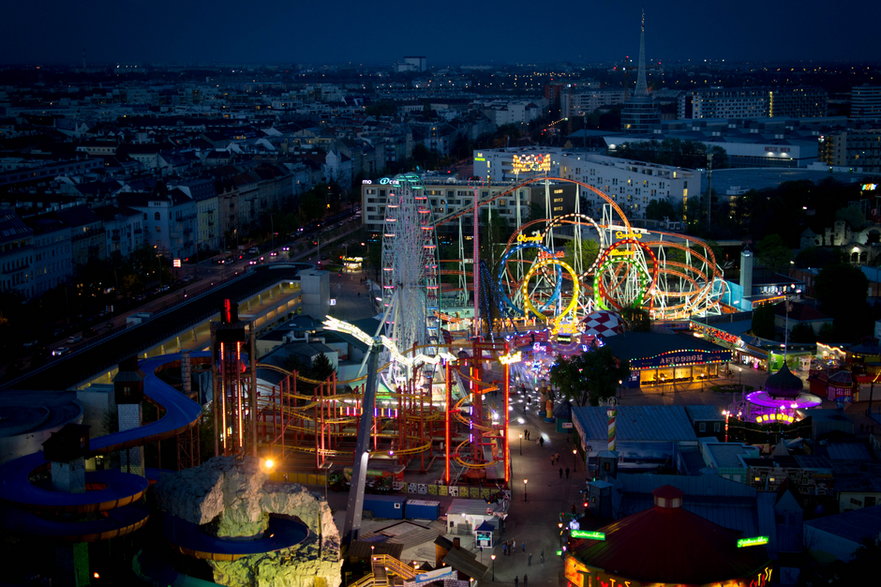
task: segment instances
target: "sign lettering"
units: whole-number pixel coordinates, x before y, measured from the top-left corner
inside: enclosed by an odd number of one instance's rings
[[[527,242],[541,242],[542,238],[541,234],[534,232],[532,236],[527,236],[524,234],[519,234],[516,241],[522,243]]]

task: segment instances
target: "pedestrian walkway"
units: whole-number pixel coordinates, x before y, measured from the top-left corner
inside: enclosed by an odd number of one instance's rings
[[[561,520],[561,515],[572,511],[573,505],[579,514],[583,512],[580,490],[586,481],[586,472],[582,462],[572,452],[574,447],[567,434],[557,432],[554,423],[545,422],[533,413],[525,414],[516,410],[511,414],[510,437],[517,440],[511,441],[512,477],[512,499],[501,542],[511,541],[512,547],[506,556],[503,544],[498,544],[491,553],[483,553],[484,562],[491,561],[488,554],[496,554],[495,569],[485,584],[514,585],[516,576],[519,585],[546,586],[558,586],[562,584],[562,557],[556,554],[562,547],[562,535],[558,524]],[[520,441],[520,434],[528,430],[530,439]],[[552,457],[559,453],[559,458],[552,462]],[[525,420],[524,424],[517,423],[519,418]]]

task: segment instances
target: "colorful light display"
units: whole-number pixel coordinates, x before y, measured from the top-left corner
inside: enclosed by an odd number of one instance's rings
[[[769,540],[769,536],[756,536],[758,537],[753,537],[738,539],[737,543],[737,547],[739,548],[755,546],[764,545],[768,544]]]
[[[749,412],[746,419],[759,424],[790,424],[802,419],[799,411],[813,408],[820,405],[822,401],[819,397],[808,393],[801,393],[796,397],[775,397],[762,389],[747,394],[746,399],[749,406]]]
[[[533,172],[542,172],[546,173],[550,171],[551,167],[551,154],[528,154],[520,155],[514,154],[512,157],[512,172],[516,175]]]

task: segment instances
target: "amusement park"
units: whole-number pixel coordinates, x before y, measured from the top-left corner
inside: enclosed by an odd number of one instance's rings
[[[94,560],[106,560],[118,547],[135,554],[136,576],[150,584],[301,585],[416,585],[436,580],[496,582],[496,554],[511,552],[511,532],[529,506],[554,518],[547,545],[527,552],[525,531],[519,535],[527,565],[546,565],[532,571],[534,585],[557,585],[576,562],[566,558],[594,501],[587,484],[620,467],[641,466],[653,459],[669,464],[670,456],[642,458],[625,437],[630,421],[621,405],[621,442],[617,444],[617,403],[627,393],[651,392],[663,403],[665,390],[702,388],[728,374],[732,351],[691,335],[654,335],[647,324],[681,331],[683,324],[732,311],[723,302],[726,286],[712,247],[693,236],[635,226],[611,197],[592,185],[554,177],[533,178],[484,198],[475,186],[470,204],[452,212],[441,209],[416,172],[382,179],[387,194],[382,211],[381,257],[375,281],[337,275],[337,286],[353,288],[328,302],[330,272],[306,264],[282,264],[251,276],[279,275],[246,308],[226,296],[208,323],[171,336],[176,342],[122,361],[102,376],[113,398],[115,430],[90,439],[88,428],[74,423],[52,431],[40,448],[31,441],[0,467],[4,527],[14,533],[60,541],[55,554],[76,584],[99,583]],[[798,422],[820,399],[802,391],[801,381],[783,368],[762,389],[707,412],[727,442],[737,422],[778,427]],[[312,294],[311,282],[331,310],[306,333],[289,335],[325,369],[270,359],[258,349],[258,324],[304,320],[299,311],[281,315],[279,298],[292,309]],[[610,352],[610,387],[588,401],[566,396],[559,384],[560,364]],[[390,547],[373,518],[406,519],[441,521],[430,555]],[[344,320],[345,297],[371,304],[371,318]],[[516,226],[509,234],[485,242],[504,205]],[[563,211],[555,197],[561,184],[574,196]],[[544,195],[543,201],[520,202],[524,186]],[[22,431],[49,416],[20,414]],[[155,537],[141,548],[128,535]],[[673,431],[677,415],[661,417]],[[178,472],[159,471],[163,461]],[[94,543],[111,545],[95,554]],[[150,487],[157,498],[143,502]],[[740,581],[747,574],[717,578]],[[544,208],[544,218],[528,213]]]

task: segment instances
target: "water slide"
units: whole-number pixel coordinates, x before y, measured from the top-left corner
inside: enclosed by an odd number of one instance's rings
[[[48,537],[73,542],[90,542],[108,539],[135,531],[145,525],[150,513],[139,501],[147,490],[148,482],[144,477],[119,471],[104,470],[86,473],[86,492],[72,493],[54,490],[50,486],[32,482],[29,477],[37,470],[48,466],[44,453],[40,451],[0,465],[0,500],[7,505],[0,507],[0,526],[9,532]],[[181,361],[183,355],[173,354],[141,360],[138,366],[145,375],[144,390],[147,397],[161,408],[162,416],[157,420],[139,427],[90,439],[90,453],[108,453],[173,436],[195,425],[201,413],[201,407],[156,375],[162,368]],[[204,533],[196,525],[168,516],[165,536],[184,552],[200,558],[230,560],[250,554],[287,548],[302,541],[309,531],[301,522],[281,516],[272,516],[269,528],[263,537],[246,541],[217,538]],[[83,520],[55,520],[56,515],[65,513],[94,514]],[[200,360],[211,356],[208,352],[190,353],[191,359]]]

